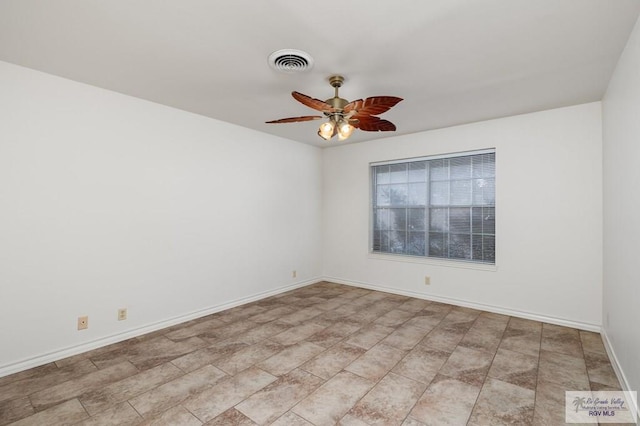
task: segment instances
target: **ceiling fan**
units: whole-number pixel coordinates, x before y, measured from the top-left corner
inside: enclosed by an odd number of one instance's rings
[[[345,99],[339,97],[338,92],[344,81],[343,76],[336,75],[329,77],[329,83],[335,90],[334,97],[324,101],[310,97],[296,91],[292,92],[294,99],[309,107],[322,112],[324,116],[303,116],[286,118],[265,122],[269,123],[287,123],[309,121],[325,118],[329,120],[321,124],[317,134],[327,141],[337,134],[339,140],[346,140],[352,133],[355,128],[365,131],[396,131],[396,126],[388,120],[382,119],[376,116],[383,113],[404,99],[398,97],[388,96],[376,96],[349,102]]]

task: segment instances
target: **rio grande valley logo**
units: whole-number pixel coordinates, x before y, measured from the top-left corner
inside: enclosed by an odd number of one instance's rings
[[[622,423],[637,424],[637,415],[635,411],[635,403],[637,396],[637,392],[615,391],[565,391],[565,421],[568,423]]]

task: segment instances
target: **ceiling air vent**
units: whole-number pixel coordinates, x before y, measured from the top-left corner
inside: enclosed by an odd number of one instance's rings
[[[292,49],[284,49],[273,52],[269,57],[268,60],[271,67],[278,71],[289,73],[302,72],[312,68],[313,64],[313,58],[307,53],[303,51]]]

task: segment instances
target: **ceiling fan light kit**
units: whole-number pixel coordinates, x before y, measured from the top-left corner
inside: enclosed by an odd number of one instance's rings
[[[331,140],[336,134],[341,142],[347,139],[352,135],[355,128],[365,131],[396,131],[395,125],[388,120],[380,119],[377,115],[384,113],[404,99],[391,96],[376,96],[349,102],[345,99],[339,97],[338,91],[344,81],[343,76],[335,75],[329,78],[329,83],[334,89],[334,97],[324,101],[316,99],[295,91],[291,93],[295,99],[306,106],[322,112],[325,116],[304,116],[287,118],[265,122],[268,123],[286,123],[308,121],[325,118],[329,119],[319,126],[318,135],[325,140]]]
[[[328,121],[321,124],[318,131],[318,135],[324,139],[329,140],[337,134],[339,140],[341,141],[345,140],[350,137],[355,127],[350,124],[342,118],[340,118],[336,122],[336,118],[332,116]]]

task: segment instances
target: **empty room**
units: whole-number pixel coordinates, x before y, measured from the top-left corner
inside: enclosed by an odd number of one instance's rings
[[[0,0],[0,425],[483,425],[637,424],[640,381],[640,282],[636,276],[640,226],[640,0],[478,0],[306,2],[296,1]]]

